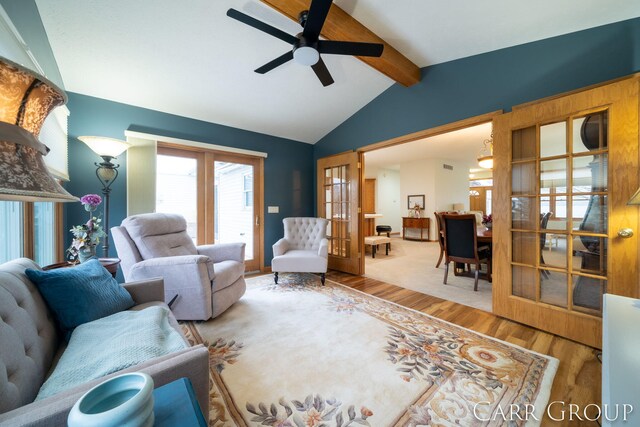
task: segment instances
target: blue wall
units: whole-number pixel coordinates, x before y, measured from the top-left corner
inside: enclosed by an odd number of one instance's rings
[[[395,84],[323,138],[314,148],[314,159],[337,153],[355,149],[366,145],[501,109],[508,111],[515,105],[627,75],[640,71],[640,18],[590,29],[423,68],[421,82],[408,88]]]
[[[89,193],[101,194],[101,186],[95,175],[94,162],[100,161],[99,157],[76,137],[86,135],[103,136],[124,139],[124,131],[128,129],[160,135],[264,152],[269,153],[264,163],[265,206],[265,264],[269,266],[272,255],[272,244],[282,236],[282,218],[290,216],[308,216],[313,214],[313,146],[308,144],[155,111],[69,92],[68,108],[72,111],[69,120],[69,164],[70,182],[65,186],[73,195],[80,196]],[[115,161],[121,165],[119,176],[112,186],[110,216],[110,226],[117,225],[126,217],[126,155],[122,155]],[[86,222],[86,213],[79,203],[65,204],[65,226],[68,230],[72,225]],[[266,214],[266,208],[270,205],[280,206],[280,214]],[[111,243],[110,256],[116,256],[115,249]],[[70,245],[70,236],[67,232],[66,246]]]

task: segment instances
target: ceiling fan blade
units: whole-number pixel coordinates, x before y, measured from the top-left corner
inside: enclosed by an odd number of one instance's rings
[[[334,83],[334,81],[321,57],[318,62],[311,66],[313,70],[321,82],[325,87],[330,85]]]
[[[227,16],[228,16],[241,22],[264,32],[272,36],[280,39],[292,45],[299,40],[295,37],[283,31],[263,22],[232,8],[227,11]]]
[[[303,36],[308,39],[313,41],[318,40],[320,33],[332,3],[332,0],[312,0],[303,32]]]
[[[289,51],[255,70],[255,72],[260,74],[264,74],[285,63],[293,59],[293,52]]]
[[[381,57],[384,48],[384,44],[373,43],[353,42],[320,40],[318,43],[318,50],[320,53],[344,55],[364,56],[373,57]]]

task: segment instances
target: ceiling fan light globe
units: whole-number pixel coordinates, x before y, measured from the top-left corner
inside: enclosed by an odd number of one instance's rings
[[[316,64],[320,60],[320,55],[318,51],[312,47],[306,46],[301,46],[294,50],[293,54],[294,60],[298,63],[302,65],[311,66]]]

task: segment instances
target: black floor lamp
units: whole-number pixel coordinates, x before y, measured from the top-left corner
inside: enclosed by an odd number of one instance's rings
[[[102,191],[104,202],[104,228],[106,235],[103,241],[103,256],[108,258],[109,240],[109,199],[111,190],[111,186],[118,176],[118,169],[121,165],[112,163],[112,160],[127,150],[131,146],[126,142],[110,138],[91,136],[83,136],[77,138],[86,144],[97,154],[104,160],[99,163],[95,162],[96,170],[96,176],[103,186]]]

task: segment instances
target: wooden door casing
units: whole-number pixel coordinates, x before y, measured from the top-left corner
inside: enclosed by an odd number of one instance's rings
[[[634,76],[628,79],[575,93],[514,108],[512,112],[494,118],[494,168],[493,207],[494,223],[493,256],[494,262],[493,313],[594,347],[601,348],[601,318],[512,295],[512,284],[511,177],[512,131],[565,119],[570,116],[604,110],[608,111],[609,118],[608,133],[609,148],[608,185],[609,208],[608,229],[607,292],[632,297],[638,297],[638,236],[624,239],[616,235],[618,230],[627,226],[638,230],[638,207],[625,205],[627,201],[638,187],[638,77]],[[538,281],[537,295],[539,300],[540,286]]]

